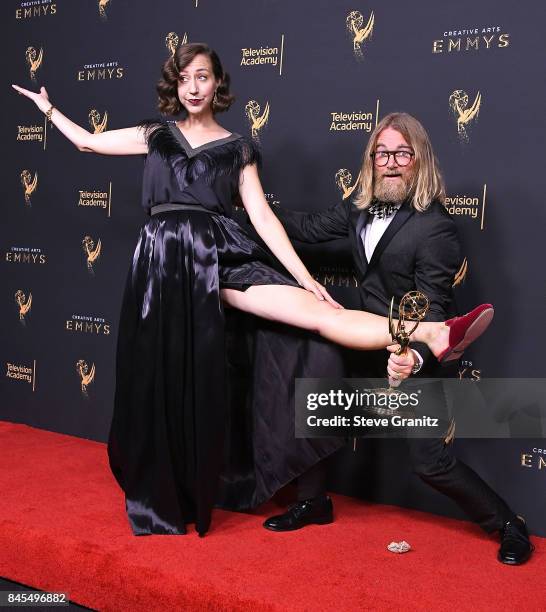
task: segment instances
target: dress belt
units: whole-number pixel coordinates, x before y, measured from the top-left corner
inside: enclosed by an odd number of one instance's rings
[[[200,205],[177,203],[164,203],[151,207],[150,211],[150,215],[154,215],[165,212],[174,211],[190,211],[188,210],[203,212],[214,215],[218,215],[219,213],[210,210]]]

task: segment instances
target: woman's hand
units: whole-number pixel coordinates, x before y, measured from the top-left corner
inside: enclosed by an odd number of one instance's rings
[[[335,301],[329,294],[326,289],[311,276],[307,276],[302,280],[298,281],[301,286],[308,291],[314,294],[317,299],[321,301],[326,301],[330,304],[335,308],[343,309],[343,306]]]
[[[33,101],[38,107],[41,111],[45,113],[51,106],[47,92],[45,87],[42,86],[39,93],[34,92],[21,87],[17,85],[12,84],[12,86],[18,93],[27,97]]]

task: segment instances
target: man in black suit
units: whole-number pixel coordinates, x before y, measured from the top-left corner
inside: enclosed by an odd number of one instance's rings
[[[460,247],[455,224],[442,203],[445,197],[444,183],[426,130],[414,117],[404,113],[394,113],[385,117],[372,133],[364,156],[359,193],[355,201],[337,205],[321,213],[298,213],[280,209],[275,210],[290,237],[303,242],[314,243],[345,237],[349,238],[358,282],[362,310],[386,316],[393,295],[396,304],[406,292],[417,290],[426,294],[430,301],[430,309],[425,320],[434,321],[446,320],[454,314],[452,283],[460,264]],[[458,503],[475,522],[488,532],[500,531],[501,541],[498,559],[507,564],[522,564],[529,558],[532,550],[524,520],[516,515],[500,497],[468,466],[455,458],[452,452],[453,428],[453,422],[441,438],[408,438],[409,451],[414,470],[423,480]],[[320,462],[298,481],[298,502],[285,513],[265,520],[264,527],[274,531],[294,530],[309,524],[323,524],[333,521],[332,501],[326,494],[324,465]],[[424,344],[412,344],[412,349],[399,356],[391,353],[387,369],[391,381],[400,380],[412,374],[430,377],[439,376],[437,361]],[[384,377],[386,359],[384,352],[374,352],[359,360],[362,370],[355,373],[368,377]]]

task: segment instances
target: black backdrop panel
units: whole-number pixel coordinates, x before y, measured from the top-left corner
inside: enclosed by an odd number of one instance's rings
[[[546,212],[542,202],[546,177],[541,168],[545,138],[543,112],[546,88],[542,75],[545,44],[541,29],[546,13],[540,2],[523,7],[509,0],[453,3],[415,2],[328,2],[160,0],[153,3],[110,0],[101,12],[99,1],[9,1],[2,5],[3,86],[1,123],[4,140],[2,179],[5,213],[0,232],[2,283],[2,400],[0,418],[105,441],[112,409],[115,344],[121,295],[138,228],[144,219],[140,206],[142,157],[97,157],[75,150],[30,102],[11,91],[10,82],[30,88],[45,85],[54,104],[86,129],[113,129],[136,124],[137,120],[155,115],[155,84],[169,51],[166,40],[206,41],[217,50],[231,76],[236,102],[221,122],[229,129],[252,136],[249,102],[256,118],[268,112],[267,123],[255,133],[264,152],[263,185],[269,199],[287,208],[319,211],[349,195],[357,180],[363,150],[376,121],[390,111],[403,110],[416,115],[428,129],[448,183],[447,207],[460,228],[467,268],[456,294],[461,311],[484,298],[496,304],[496,319],[491,333],[467,353],[459,371],[463,377],[543,377],[542,347],[545,339],[541,322],[546,288],[542,251]],[[338,456],[332,467],[331,488],[346,493],[460,517],[456,507],[418,482],[408,471],[405,450],[399,441],[362,441]],[[457,452],[528,518],[533,532],[546,536],[546,442],[521,440],[457,440]],[[344,240],[305,251],[315,273],[346,306],[354,303],[354,281]],[[478,105],[478,115],[466,121],[465,110]]]

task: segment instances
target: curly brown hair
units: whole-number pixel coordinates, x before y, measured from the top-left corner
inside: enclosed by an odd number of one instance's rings
[[[162,76],[156,87],[158,95],[158,107],[160,112],[169,115],[177,115],[185,110],[178,97],[177,89],[181,71],[192,62],[197,55],[206,55],[210,60],[214,76],[219,83],[216,93],[216,101],[212,107],[213,113],[227,111],[235,99],[229,90],[230,82],[229,74],[225,72],[217,53],[204,43],[187,43],[179,46],[174,54],[164,64],[162,70]]]

